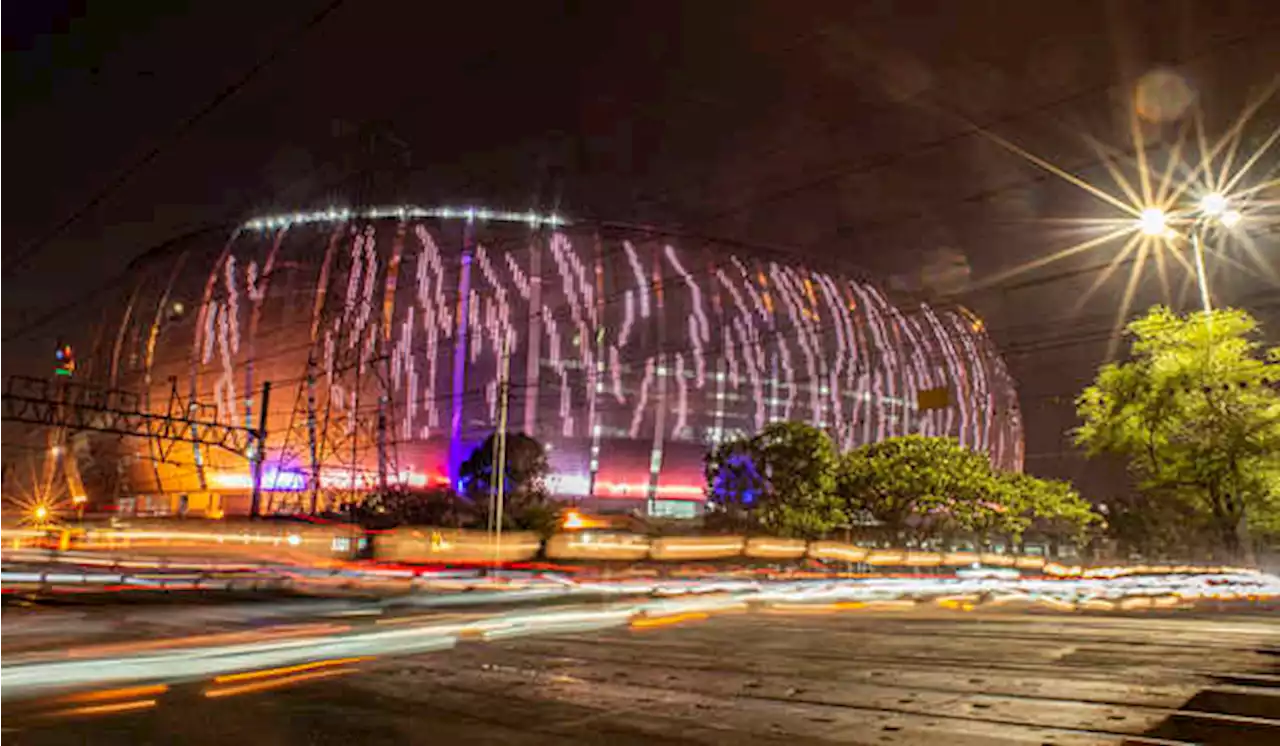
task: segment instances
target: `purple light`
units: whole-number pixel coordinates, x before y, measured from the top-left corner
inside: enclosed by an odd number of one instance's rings
[[[662,438],[705,443],[752,432],[771,421],[794,418],[829,428],[843,448],[906,432],[955,436],[1005,468],[1016,468],[1022,455],[1021,426],[1011,395],[1012,382],[985,334],[959,312],[913,304],[899,308],[870,284],[783,263],[634,234],[629,240],[573,227],[529,235],[525,212],[513,241],[496,227],[488,245],[438,232],[440,218],[508,221],[513,215],[474,208],[428,211],[403,209],[293,217],[268,234],[240,233],[211,267],[191,349],[191,395],[217,403],[217,421],[240,425],[255,414],[245,403],[261,380],[307,381],[306,357],[299,355],[296,369],[270,349],[285,337],[277,320],[306,307],[315,369],[304,415],[288,412],[290,392],[278,392],[272,446],[302,471],[268,470],[263,481],[282,492],[306,490],[313,458],[320,469],[353,469],[353,461],[373,459],[379,412],[385,412],[388,458],[399,465],[428,439],[450,441],[449,471],[455,476],[460,441],[492,426],[498,409],[498,363],[504,339],[510,339],[511,391],[525,430],[583,463],[614,450],[601,440]],[[317,245],[282,227],[314,219],[336,221],[323,264],[307,258]],[[954,406],[927,413],[902,410],[918,390],[947,385],[956,393]],[[291,272],[319,271],[300,280],[313,302],[289,305],[299,283],[270,281],[275,250]],[[138,338],[135,321],[127,321],[117,347]],[[72,360],[72,352],[59,344],[59,360]],[[253,358],[272,360],[251,370]]]
[[[274,491],[299,492],[307,489],[308,481],[307,476],[299,471],[276,469],[265,469],[263,477],[263,484],[265,488]]]

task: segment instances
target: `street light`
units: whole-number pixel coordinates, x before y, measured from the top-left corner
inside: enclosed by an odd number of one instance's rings
[[[1229,229],[1239,224],[1243,217],[1240,211],[1230,208],[1230,199],[1220,192],[1211,192],[1204,195],[1199,202],[1200,215],[1192,223],[1190,233],[1198,284],[1204,312],[1208,315],[1212,310],[1205,268],[1204,251],[1204,244],[1209,230],[1216,225]]]
[[[1198,286],[1204,311],[1207,315],[1212,310],[1205,266],[1204,246],[1209,230],[1216,226],[1229,229],[1238,225],[1244,218],[1239,210],[1231,208],[1231,200],[1220,192],[1211,192],[1202,196],[1198,203],[1198,214],[1191,220],[1188,235],[1192,248]],[[1152,237],[1174,238],[1178,234],[1169,227],[1169,214],[1159,207],[1147,207],[1138,214],[1138,230],[1145,236]]]
[[[1161,208],[1150,207],[1143,210],[1139,217],[1139,228],[1144,235],[1155,237],[1166,235],[1167,230],[1167,217],[1165,213]]]
[[[1228,201],[1224,195],[1216,192],[1204,195],[1201,199],[1199,204],[1200,210],[1205,215],[1214,217],[1223,215],[1227,211]]]

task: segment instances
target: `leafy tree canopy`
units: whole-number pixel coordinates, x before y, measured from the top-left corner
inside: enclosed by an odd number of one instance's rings
[[[870,515],[900,540],[910,535],[918,538],[946,530],[963,530],[985,535],[995,531],[1018,533],[1026,522],[1004,502],[1010,493],[1002,489],[986,457],[967,448],[952,438],[907,435],[861,446],[845,454],[840,465],[838,491],[851,511]]]
[[[1210,555],[1219,542],[1206,516],[1188,502],[1168,499],[1159,495],[1136,492],[1110,498],[1105,505],[1107,535],[1115,542],[1122,557],[1136,556],[1152,560],[1184,560],[1188,557]]]
[[[549,469],[545,451],[541,443],[534,438],[523,433],[507,434],[504,461],[505,482],[504,489],[508,496],[547,492],[545,482]],[[496,486],[494,475],[497,458],[497,434],[491,434],[478,446],[460,466],[459,479],[462,494],[470,499],[487,498],[492,487]]]
[[[1132,339],[1129,360],[1102,366],[1094,382],[1077,400],[1077,411],[1083,422],[1073,435],[1092,454],[1112,453],[1126,458],[1142,492],[1155,498],[1184,502],[1206,517],[1227,554],[1238,555],[1249,553],[1248,525],[1257,533],[1275,532],[1280,522],[1280,348],[1265,350],[1255,339],[1258,323],[1246,312],[1234,309],[1179,315],[1159,305],[1127,326]]]
[[[811,425],[797,422],[776,422],[768,425],[756,435],[724,442],[708,456],[706,470],[711,504],[725,515],[733,526],[742,528],[758,526],[780,535],[803,537],[819,536],[844,522],[845,516],[835,495],[836,448],[825,432]]]
[[[1050,535],[1065,536],[1081,539],[1088,528],[1102,519],[1089,502],[1082,498],[1069,482],[1043,479],[1020,473],[1002,473],[998,477],[1006,493],[1001,500],[1007,507],[1018,530],[1010,532],[1017,534],[1032,526]]]
[[[469,523],[474,518],[469,504],[459,498],[450,488],[441,487],[422,490],[391,489],[372,493],[352,508],[352,518],[362,525],[372,528],[386,528],[401,525],[417,525],[451,527],[460,527]]]
[[[507,434],[503,470],[505,478],[503,488],[504,492],[503,523],[504,528],[531,530],[548,533],[554,529],[558,513],[551,503],[546,485],[549,468],[544,447],[538,440],[523,433]],[[496,482],[497,441],[496,434],[492,434],[476,448],[461,465],[459,480],[462,493],[471,503],[480,525],[488,525],[491,493],[496,493]]]

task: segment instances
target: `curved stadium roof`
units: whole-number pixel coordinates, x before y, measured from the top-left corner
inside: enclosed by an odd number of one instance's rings
[[[503,380],[508,383],[509,428],[530,433],[549,446],[556,493],[605,500],[702,500],[702,457],[709,445],[778,420],[801,420],[822,426],[843,448],[907,432],[954,436],[1008,470],[1022,467],[1022,430],[1014,384],[978,320],[960,308],[936,309],[916,301],[895,303],[876,286],[748,247],[624,225],[574,222],[552,215],[467,209],[392,207],[354,213],[337,210],[253,219],[216,244],[192,240],[138,266],[136,286],[110,319],[110,344],[104,355],[107,375],[119,386],[145,389],[152,401],[204,402],[221,422],[255,425],[261,415],[261,385],[270,380],[266,483],[287,504],[287,493],[317,491],[333,497],[387,480],[412,484],[449,483],[471,448],[495,428]],[[244,458],[192,450],[185,456],[160,465],[142,452],[132,488],[138,493],[245,487]],[[920,391],[948,389],[949,406],[923,411],[916,407]]]

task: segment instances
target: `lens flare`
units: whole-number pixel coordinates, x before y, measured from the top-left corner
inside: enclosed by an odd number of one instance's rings
[[[1167,217],[1164,211],[1159,208],[1151,207],[1143,210],[1139,218],[1139,226],[1142,233],[1147,236],[1154,237],[1164,237],[1167,233]]]
[[[1055,263],[1093,251],[1106,251],[1106,263],[1086,269],[1100,274],[1079,300],[1075,311],[1084,309],[1093,295],[1124,266],[1129,275],[1117,312],[1111,345],[1113,353],[1147,262],[1154,264],[1167,302],[1173,302],[1168,275],[1169,266],[1180,267],[1192,284],[1198,280],[1191,258],[1191,234],[1213,227],[1237,228],[1247,212],[1250,229],[1275,225],[1279,179],[1258,177],[1255,167],[1280,136],[1280,125],[1261,138],[1245,129],[1280,86],[1279,77],[1248,104],[1215,142],[1205,135],[1204,112],[1188,100],[1187,106],[1160,106],[1159,117],[1140,106],[1130,108],[1130,143],[1122,150],[1085,136],[1111,183],[1097,183],[1061,167],[992,132],[980,130],[990,141],[1098,200],[1100,214],[1051,221],[1072,226],[1077,242],[975,283],[975,288],[996,286]],[[1209,231],[1201,236],[1210,255],[1209,270],[1228,267],[1280,286],[1280,272],[1245,230]],[[1175,141],[1165,148],[1154,148],[1146,140],[1149,121],[1178,121]],[[1244,183],[1252,175],[1257,183]],[[1168,88],[1161,83],[1151,90]]]
[[[1210,216],[1218,216],[1222,215],[1226,212],[1228,204],[1227,198],[1220,193],[1212,192],[1202,197],[1199,204],[1201,212]]]

